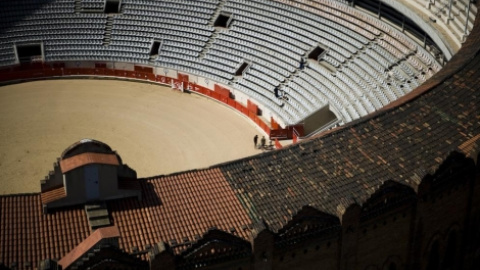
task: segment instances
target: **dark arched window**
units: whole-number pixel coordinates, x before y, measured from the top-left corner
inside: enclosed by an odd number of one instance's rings
[[[427,270],[438,270],[440,265],[439,246],[437,239],[433,244],[430,250],[430,252],[428,258],[428,263],[426,269]]]
[[[457,233],[454,231],[452,231],[449,236],[448,238],[447,245],[444,257],[443,269],[447,270],[448,269],[454,269],[456,260],[457,252]]]
[[[391,262],[388,267],[388,270],[397,270],[397,267],[395,263],[393,262]]]

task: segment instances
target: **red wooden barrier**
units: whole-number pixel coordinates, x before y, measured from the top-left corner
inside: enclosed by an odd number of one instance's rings
[[[138,66],[135,65],[134,67],[134,71],[138,72],[147,73],[153,73],[153,69],[152,67],[148,67]]]
[[[278,129],[280,128],[278,123],[275,121],[273,117],[271,117],[271,125],[272,129]]]
[[[220,95],[217,93],[212,91],[208,91],[211,93],[209,93],[211,97],[217,100],[219,100],[220,99]]]
[[[228,105],[228,102],[229,98],[222,95],[219,95],[220,101]]]
[[[258,106],[249,100],[247,100],[247,106],[248,110],[254,113],[254,114],[258,114]]]
[[[275,148],[277,149],[281,149],[283,147],[279,142],[277,138],[275,138]]]
[[[54,68],[65,68],[65,63],[53,63],[50,65]]]
[[[155,81],[155,75],[152,73],[146,75],[148,80],[151,81]]]
[[[236,102],[235,107],[238,111],[242,112],[242,108],[244,108],[241,104],[241,103]]]
[[[214,86],[214,91],[218,93],[223,96],[224,96],[228,98],[230,97],[230,90],[227,89],[223,87],[216,84]]]
[[[180,73],[178,73],[178,80],[182,82],[188,82],[189,80],[189,75]]]
[[[134,66],[134,71],[108,69],[106,63],[95,63],[95,68],[65,68],[65,63],[59,62],[46,64],[40,63],[24,64],[0,69],[0,81],[8,81],[35,78],[76,75],[86,75],[113,76],[123,78],[129,78],[147,80],[171,85],[172,81],[183,84],[186,88],[190,83],[188,82],[189,76],[186,74],[178,73],[178,80],[160,75],[155,75],[151,67]],[[216,84],[213,91],[204,87],[192,84],[191,90],[204,94],[222,102],[234,108],[248,117],[270,136],[272,132],[268,125],[261,120],[258,116],[258,106],[249,100],[246,107],[241,104],[230,97],[230,90]]]
[[[286,129],[278,129],[276,130],[271,130],[270,135],[270,139],[274,138],[283,139],[288,139],[288,130]]]

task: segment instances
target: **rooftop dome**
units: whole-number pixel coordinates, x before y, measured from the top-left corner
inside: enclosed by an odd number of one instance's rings
[[[103,142],[92,139],[85,138],[71,145],[64,150],[61,155],[61,160],[66,159],[86,152],[95,153],[111,154],[115,151],[112,151],[111,147],[104,143]]]

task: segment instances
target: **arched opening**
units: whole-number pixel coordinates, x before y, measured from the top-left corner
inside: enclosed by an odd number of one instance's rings
[[[447,270],[451,269],[455,269],[455,265],[457,252],[457,233],[453,230],[449,235],[447,243],[447,245],[444,257],[443,269]]]
[[[428,263],[426,269],[427,270],[438,270],[440,266],[439,246],[438,241],[439,240],[434,240],[436,241],[432,244],[428,258]]]
[[[397,270],[397,265],[393,262],[391,262],[388,267],[388,270]]]

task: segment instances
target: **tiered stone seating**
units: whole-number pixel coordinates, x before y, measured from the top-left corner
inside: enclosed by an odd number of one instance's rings
[[[19,7],[5,8],[8,13],[2,20],[8,23],[3,28],[5,38],[0,41],[0,66],[7,66],[15,63],[13,42],[34,41],[44,41],[45,61],[112,61],[127,62],[165,67],[209,78],[220,83],[227,84],[253,98],[282,124],[296,124],[313,112],[327,105],[335,112],[342,122],[348,122],[377,110],[410,91],[441,68],[430,55],[402,34],[383,23],[338,1],[322,0],[273,1],[249,0],[230,0],[222,2],[222,9],[217,11],[220,1],[176,1],[122,0],[121,13],[114,15],[110,43],[106,47],[103,42],[107,15],[102,13],[74,13],[75,3],[56,0],[25,13]],[[310,63],[304,70],[299,70],[300,59],[313,48],[320,45],[327,50],[319,64]],[[219,31],[214,28],[212,23],[219,11],[232,13],[233,21],[229,28]],[[252,63],[242,79],[234,79],[236,69],[244,60]],[[288,99],[282,100],[275,98],[272,90],[283,83]],[[163,42],[157,58],[150,57],[150,46],[154,40]],[[96,7],[99,1],[83,0],[82,5]]]

